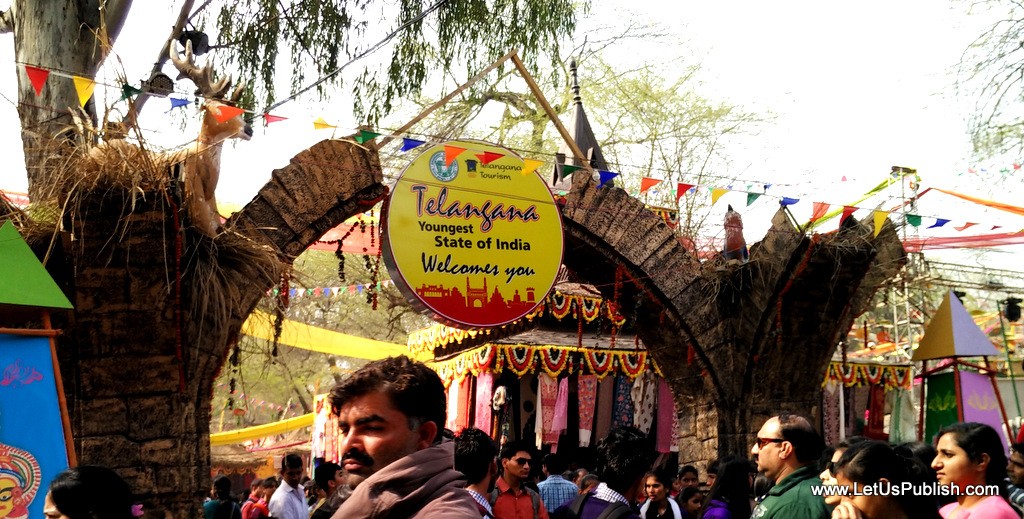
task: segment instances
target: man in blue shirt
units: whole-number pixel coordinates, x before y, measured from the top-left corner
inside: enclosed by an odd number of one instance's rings
[[[556,454],[552,453],[545,456],[542,461],[542,469],[547,478],[538,484],[539,494],[548,512],[552,512],[560,506],[575,499],[579,492],[579,488],[572,482],[565,479],[560,475],[566,470],[565,462]]]

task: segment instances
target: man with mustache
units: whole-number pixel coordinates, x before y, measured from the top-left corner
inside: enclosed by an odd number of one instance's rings
[[[342,453],[342,466],[348,474],[348,484],[355,489],[334,515],[332,519],[387,518],[478,519],[480,515],[474,500],[464,489],[465,477],[454,469],[454,447],[452,442],[441,442],[446,413],[446,400],[443,385],[438,375],[422,363],[401,356],[370,362],[331,390],[330,399],[333,411],[338,416],[339,448]]]

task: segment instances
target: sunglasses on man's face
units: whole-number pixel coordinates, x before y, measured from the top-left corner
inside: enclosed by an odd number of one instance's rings
[[[768,444],[773,443],[781,443],[785,441],[784,439],[774,438],[763,438],[759,437],[756,439],[756,443],[759,449],[765,448]]]
[[[532,463],[532,459],[528,458],[520,457],[516,458],[512,460],[517,464],[521,466],[524,466]]]

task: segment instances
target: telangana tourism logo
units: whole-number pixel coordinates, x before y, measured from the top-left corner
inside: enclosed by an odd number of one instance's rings
[[[444,182],[448,182],[454,180],[458,174],[458,161],[456,160],[447,165],[445,164],[446,158],[446,152],[443,150],[433,154],[430,158],[429,163],[429,169],[432,175],[438,180]]]
[[[546,184],[536,173],[522,174],[523,160],[514,153],[500,146],[479,141],[453,141],[432,147],[415,159],[401,175],[385,206],[382,224],[383,257],[394,283],[412,303],[445,324],[467,328],[499,326],[517,320],[537,307],[552,288],[562,259],[563,247],[561,216]],[[461,166],[470,174],[457,176]],[[492,182],[497,174],[502,176],[500,184]],[[439,186],[433,179],[447,182]]]

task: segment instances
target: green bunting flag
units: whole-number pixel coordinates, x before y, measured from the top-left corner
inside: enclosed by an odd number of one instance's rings
[[[360,130],[359,134],[354,137],[357,143],[363,144],[381,135],[382,134],[366,130]]]
[[[118,101],[126,100],[136,96],[142,93],[141,89],[134,87],[128,84],[124,84],[122,87],[122,94]]]
[[[746,205],[749,206],[757,200],[761,195],[760,193],[752,193],[748,192],[747,194],[747,198]]]
[[[567,178],[572,176],[576,172],[583,168],[582,167],[569,164],[563,164],[562,166],[563,174],[562,178]]]
[[[915,227],[919,227],[922,220],[920,215],[911,214],[907,214],[906,219],[907,223]]]

